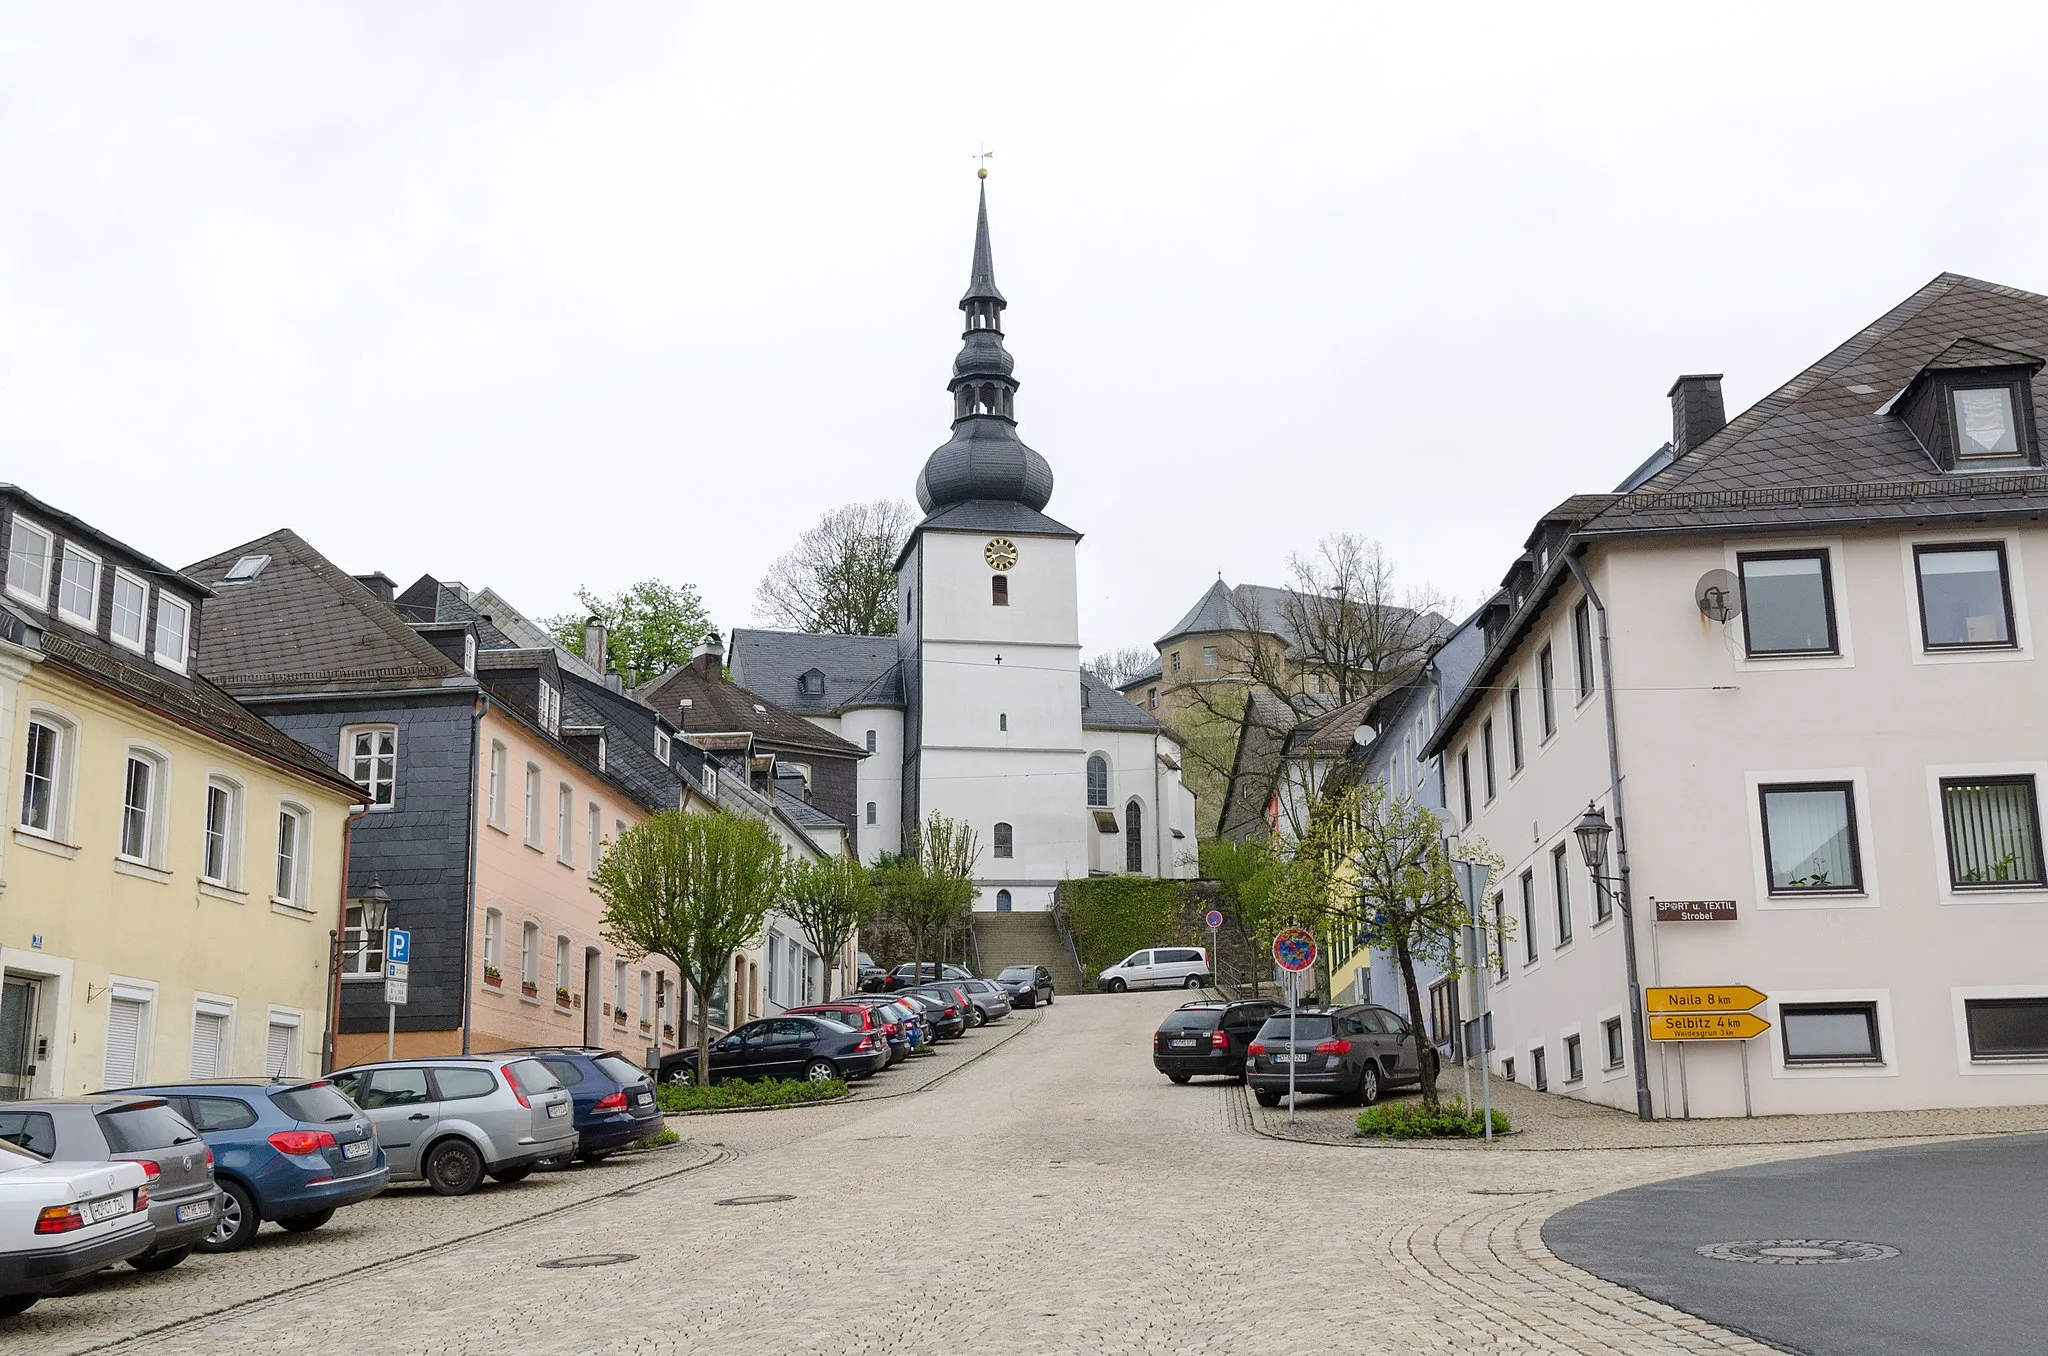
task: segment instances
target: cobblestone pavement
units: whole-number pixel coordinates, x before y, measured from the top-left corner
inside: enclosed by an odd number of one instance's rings
[[[458,1202],[399,1198],[364,1208],[363,1233],[329,1233],[354,1266],[306,1274],[299,1288],[121,1344],[150,1353],[447,1353],[506,1347],[543,1352],[938,1353],[997,1343],[1007,1356],[1053,1353],[1325,1353],[1336,1347],[1426,1353],[1763,1353],[1769,1349],[1568,1267],[1542,1247],[1540,1223],[1560,1206],[1621,1187],[1699,1171],[1823,1151],[1808,1145],[1710,1145],[1559,1154],[1420,1153],[1372,1146],[1345,1153],[1255,1135],[1247,1100],[1235,1084],[1172,1086],[1149,1067],[1149,1033],[1179,994],[1066,1001],[921,1095],[783,1113],[688,1118],[682,1125],[711,1164],[677,1174],[651,1160],[544,1215],[489,1222],[502,1192]],[[106,1324],[98,1290],[40,1307],[34,1350],[76,1352],[134,1331],[134,1319]],[[271,1264],[263,1250],[108,1291],[116,1296],[217,1278],[225,1298],[231,1266]],[[384,1264],[422,1218],[448,1220],[454,1241]],[[637,1258],[602,1270],[543,1270],[548,1259],[623,1251]],[[385,1215],[406,1221],[397,1243],[380,1228]],[[787,1202],[720,1204],[740,1197],[787,1194]]]

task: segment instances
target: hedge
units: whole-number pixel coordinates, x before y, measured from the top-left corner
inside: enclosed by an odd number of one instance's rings
[[[1059,894],[1079,958],[1091,975],[1142,948],[1162,944],[1207,944],[1187,936],[1186,908],[1187,882],[1125,876],[1069,880],[1060,885]]]
[[[662,1083],[657,1086],[657,1103],[665,1114],[750,1107],[775,1107],[796,1105],[845,1097],[850,1092],[845,1082],[835,1079],[815,1083],[803,1080],[724,1081],[709,1086]]]
[[[1385,1103],[1369,1108],[1357,1117],[1358,1134],[1362,1137],[1398,1138],[1478,1138],[1485,1133],[1485,1124],[1480,1110],[1467,1111],[1460,1097],[1453,1097],[1433,1108],[1420,1101]],[[1507,1114],[1495,1108],[1491,1113],[1495,1135],[1506,1134],[1510,1128]]]

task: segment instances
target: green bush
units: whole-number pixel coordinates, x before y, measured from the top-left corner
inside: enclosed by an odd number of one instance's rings
[[[1079,959],[1091,975],[1144,947],[1179,942],[1204,945],[1181,935],[1185,930],[1183,903],[1187,889],[1183,882],[1135,877],[1098,877],[1063,881],[1059,892]]]
[[[681,1136],[673,1129],[665,1127],[648,1143],[649,1147],[665,1147],[681,1142]]]
[[[663,1112],[674,1113],[756,1107],[783,1107],[847,1097],[849,1089],[846,1083],[837,1079],[814,1083],[802,1080],[727,1081],[705,1086],[664,1083],[657,1086],[657,1102]]]
[[[1461,1098],[1454,1097],[1433,1108],[1419,1101],[1380,1104],[1366,1109],[1357,1118],[1358,1134],[1364,1137],[1397,1138],[1470,1138],[1483,1136],[1485,1127],[1480,1113],[1467,1111]],[[1498,1136],[1509,1130],[1509,1117],[1496,1108],[1492,1113],[1493,1132]]]

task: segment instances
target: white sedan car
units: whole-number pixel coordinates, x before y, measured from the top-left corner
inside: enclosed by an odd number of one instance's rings
[[[155,1233],[149,1221],[147,1176],[140,1162],[49,1162],[6,1141],[0,1141],[0,1318],[20,1314],[46,1294],[66,1291],[95,1271],[149,1250]]]

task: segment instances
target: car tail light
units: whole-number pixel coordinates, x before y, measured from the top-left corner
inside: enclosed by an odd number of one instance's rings
[[[313,1154],[324,1148],[336,1146],[337,1141],[332,1133],[326,1131],[298,1130],[287,1130],[274,1133],[268,1137],[268,1142],[281,1153],[300,1156]]]
[[[134,1211],[139,1213],[147,1210],[150,1200],[149,1186],[145,1185],[136,1190],[134,1206]]]
[[[37,1235],[62,1234],[85,1227],[86,1221],[83,1212],[78,1205],[46,1207],[39,1212],[34,1231]]]
[[[1350,1052],[1352,1048],[1351,1042],[1344,1039],[1335,1039],[1320,1042],[1314,1048],[1314,1052],[1320,1054],[1345,1054]]]
[[[627,1098],[624,1091],[620,1090],[601,1098],[596,1102],[594,1110],[601,1112],[623,1110],[627,1108]]]
[[[1254,1041],[1248,1045],[1248,1053],[1252,1055],[1262,1055],[1267,1053],[1267,1047],[1260,1042]]]
[[[1156,1052],[1161,1047],[1161,1033],[1155,1032],[1153,1038],[1153,1047]]]
[[[864,1053],[872,1051],[874,1047],[872,1037],[863,1035],[855,1047],[856,1051]]]
[[[519,1085],[518,1081],[512,1073],[509,1064],[501,1067],[501,1071],[508,1085],[514,1093],[521,1107],[531,1109],[531,1104],[528,1098]]]
[[[1230,1044],[1228,1035],[1223,1029],[1212,1032],[1210,1043],[1212,1049],[1227,1050]]]
[[[204,1150],[206,1163],[210,1170],[214,1165],[214,1154],[210,1147]]]
[[[944,1015],[949,1018],[959,1015],[954,1007],[946,1007],[944,1010]]]
[[[900,1024],[895,1022],[885,1022],[883,1028],[886,1034],[891,1035],[899,1034]]]
[[[161,1176],[161,1167],[156,1161],[146,1160],[138,1160],[139,1164],[144,1170],[147,1181],[154,1182]]]

